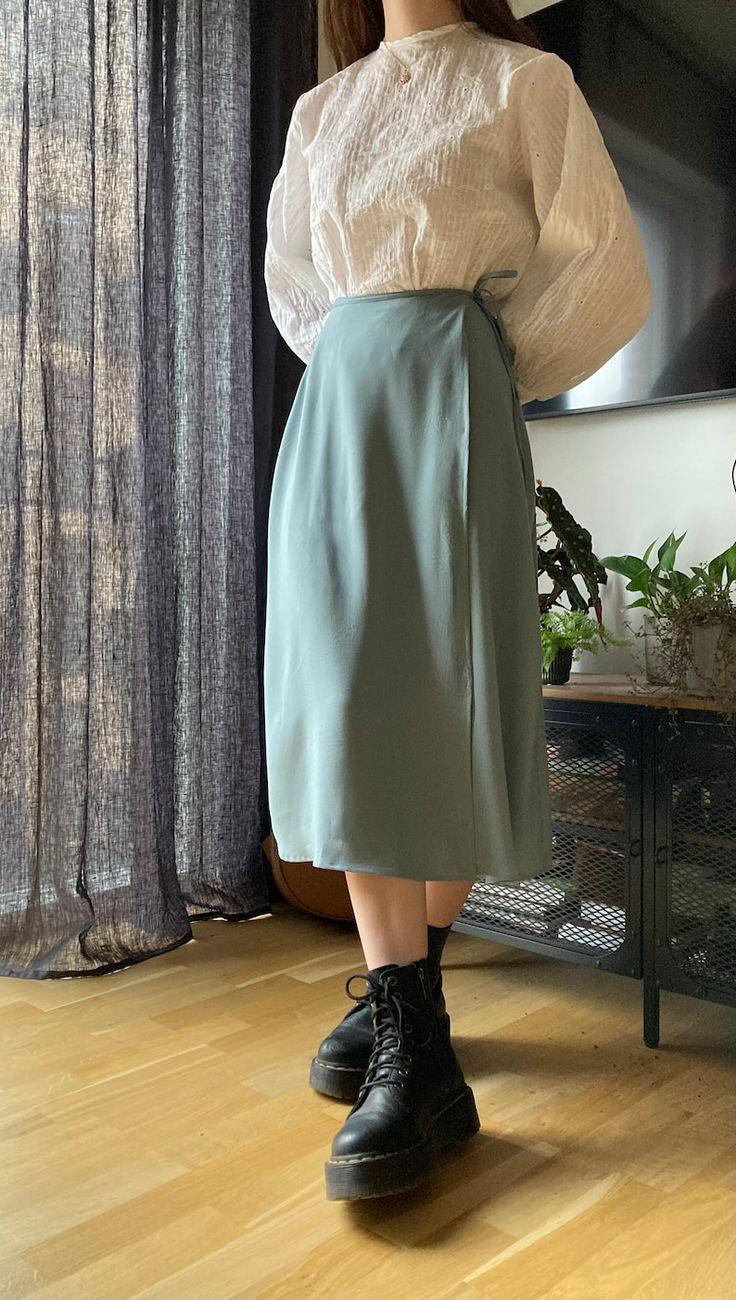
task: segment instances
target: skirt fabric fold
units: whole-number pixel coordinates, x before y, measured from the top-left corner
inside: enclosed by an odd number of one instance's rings
[[[270,501],[264,668],[264,703],[268,790],[273,831],[281,858],[322,867],[426,880],[523,880],[552,869],[552,836],[541,674],[533,465],[502,317],[479,280],[475,289],[425,289],[347,296],[334,300],[295,395],[276,460]]]

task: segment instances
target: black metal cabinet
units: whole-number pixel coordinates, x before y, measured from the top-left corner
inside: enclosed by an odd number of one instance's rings
[[[476,882],[453,929],[643,980],[645,1044],[656,1047],[659,1040],[659,993],[662,988],[736,1004],[736,745],[713,713],[680,709],[674,729],[666,708],[625,701],[626,691],[618,691],[618,698],[544,698],[553,825],[553,869],[532,879],[501,884],[487,877]]]
[[[653,806],[653,865],[646,893],[647,934],[653,938],[644,952],[645,1011],[645,1041],[654,1046],[659,1042],[659,993],[662,988],[718,1002],[736,1004],[736,745],[716,716],[695,710],[679,710],[675,722],[659,709],[651,720],[653,736],[650,793]]]

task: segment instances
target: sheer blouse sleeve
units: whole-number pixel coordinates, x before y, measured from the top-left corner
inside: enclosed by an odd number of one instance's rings
[[[567,63],[552,52],[546,52],[516,72],[524,77],[520,94],[521,146],[525,168],[531,179],[539,235],[530,256],[501,307],[513,356],[520,400],[544,399],[568,390],[595,372],[637,333],[649,315],[651,304],[650,280],[639,231],[597,123]]]
[[[287,131],[282,163],[273,183],[267,207],[264,276],[270,312],[279,332],[289,346],[304,362],[308,362],[330,304],[329,290],[311,261],[310,202],[308,170],[303,150],[299,113],[300,97],[295,104]]]

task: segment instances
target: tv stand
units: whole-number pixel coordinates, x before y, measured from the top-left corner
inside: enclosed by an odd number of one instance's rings
[[[714,700],[692,694],[677,698],[641,678],[574,673],[565,685],[543,687],[553,817],[554,871],[530,880],[503,884],[484,877],[476,882],[452,929],[643,980],[643,1040],[648,1047],[659,1046],[661,988],[731,1005],[736,1004],[736,740]]]

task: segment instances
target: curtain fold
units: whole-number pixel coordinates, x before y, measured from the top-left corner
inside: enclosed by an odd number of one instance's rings
[[[24,977],[99,974],[188,942],[195,917],[242,919],[269,911],[274,888],[260,842],[269,829],[262,724],[261,673],[268,485],[282,419],[271,394],[284,386],[280,342],[263,306],[261,222],[291,103],[314,79],[314,13],[306,2],[287,38],[273,8],[231,0],[71,0],[52,6],[0,0],[0,278],[0,349],[4,370],[0,483],[0,973]],[[274,96],[283,110],[261,115]],[[297,378],[286,362],[286,392]]]

